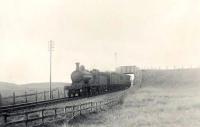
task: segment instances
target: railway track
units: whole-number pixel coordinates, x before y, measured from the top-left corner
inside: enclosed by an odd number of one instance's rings
[[[4,106],[0,107],[0,115],[2,115],[2,114],[15,111],[27,109],[39,107],[48,105],[52,105],[52,104],[65,102],[77,100],[86,98],[90,98],[96,96],[102,95],[110,93],[116,92],[118,91],[111,91],[113,92],[108,92],[96,95],[89,96],[85,97],[78,97],[70,98],[68,97],[56,99],[49,100],[36,102],[32,102],[19,104],[14,105]],[[123,91],[122,89],[121,91]]]
[[[73,98],[58,98],[60,99],[55,99],[44,101],[35,102],[25,103],[14,105],[5,106],[1,107],[0,108],[1,113],[7,112],[11,112],[24,109],[30,108],[34,108],[42,106],[49,105],[62,102],[67,101],[73,100],[71,99]],[[79,99],[81,98],[74,98],[72,99],[74,100]]]

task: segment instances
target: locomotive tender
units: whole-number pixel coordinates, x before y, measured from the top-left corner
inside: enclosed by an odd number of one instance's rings
[[[72,98],[73,97],[85,97],[97,95],[112,92],[122,90],[124,90],[130,87],[131,85],[131,83],[130,76],[128,75],[115,72],[101,72],[95,69],[94,69],[90,71],[86,70],[84,66],[82,65],[81,67],[79,63],[76,63],[76,70],[72,72],[71,76],[72,84],[71,86],[65,86],[64,91],[65,89],[65,96],[68,97]]]

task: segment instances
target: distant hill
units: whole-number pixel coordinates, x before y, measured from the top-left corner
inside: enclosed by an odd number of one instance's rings
[[[200,68],[197,68],[193,69],[182,69],[164,70],[142,70],[142,84],[143,86],[148,85],[169,85],[173,86],[176,85],[181,86],[185,84],[187,85],[192,84],[200,84]]]
[[[5,82],[0,82],[0,91],[7,90],[11,90],[14,89],[12,90],[18,89],[18,88],[17,84]]]
[[[17,92],[21,91],[21,89],[17,84],[5,82],[0,82],[0,92],[2,95],[3,96],[13,95],[12,94],[13,91],[19,91]]]
[[[12,83],[4,82],[0,82],[0,92],[4,97],[7,96],[12,96],[13,92],[17,93],[15,94],[17,95],[21,95],[25,93],[25,91],[35,91],[37,88],[38,93],[40,91],[45,91],[43,90],[48,91],[49,89],[49,84],[48,82],[34,83],[22,84],[20,85]],[[65,85],[66,86],[71,84],[70,83],[56,82],[52,82],[52,89],[58,88],[63,89]]]
[[[39,83],[31,83],[20,85],[20,87],[22,87],[26,89],[30,89],[45,90],[49,90],[49,82],[43,82]],[[59,88],[63,88],[65,86],[69,86],[70,84],[70,83],[56,82],[52,82],[52,89]]]

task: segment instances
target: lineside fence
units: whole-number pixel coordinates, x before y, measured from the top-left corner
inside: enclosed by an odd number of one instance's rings
[[[1,119],[0,124],[1,122],[0,126],[7,127],[19,126],[22,127],[28,127],[39,126],[47,124],[58,121],[64,121],[62,120],[68,121],[73,119],[80,115],[87,114],[94,112],[99,112],[103,110],[105,110],[111,107],[120,103],[122,103],[123,99],[122,97],[123,95],[119,96],[116,96],[112,98],[107,99],[102,101],[92,102],[87,102],[76,105],[71,105],[69,106],[52,108],[35,110],[31,111],[22,112],[18,113],[5,113],[0,116]]]
[[[173,66],[159,67],[160,66],[156,67],[155,66],[153,67],[148,67],[142,66],[144,67],[138,67],[142,70],[188,70],[192,69],[190,70],[195,69],[200,69],[200,66]]]
[[[3,106],[14,105],[26,103],[33,102],[43,101],[50,100],[50,91],[37,92],[37,90],[34,91],[30,93],[29,93],[25,91],[23,95],[17,95],[15,94],[17,93],[13,92],[12,96],[4,97],[0,94],[0,107]],[[58,88],[51,90],[52,94],[52,99],[54,99],[63,98],[64,96],[64,91]]]

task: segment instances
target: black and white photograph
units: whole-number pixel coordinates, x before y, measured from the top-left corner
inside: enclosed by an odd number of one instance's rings
[[[0,0],[0,127],[200,127],[200,0],[79,0]]]

